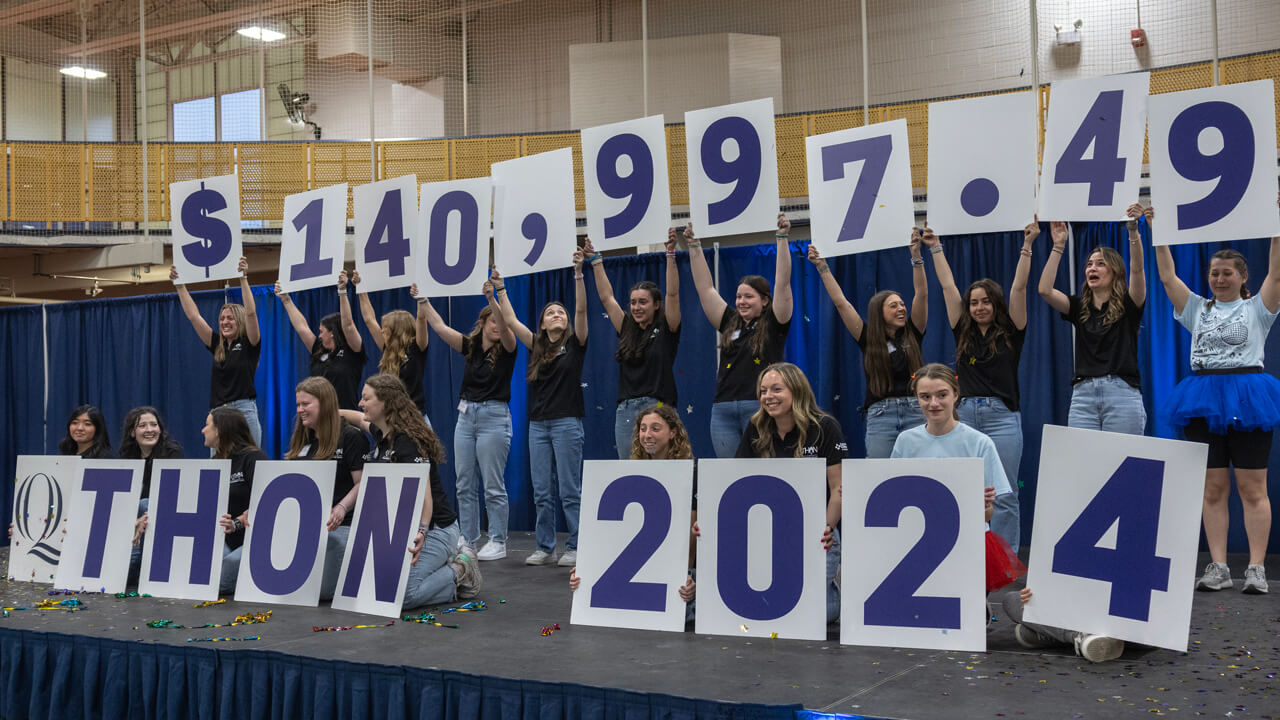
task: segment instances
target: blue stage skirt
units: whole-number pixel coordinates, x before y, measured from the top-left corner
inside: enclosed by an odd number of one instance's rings
[[[1212,374],[1187,376],[1175,387],[1170,398],[1170,419],[1173,425],[1184,428],[1193,418],[1204,418],[1211,432],[1224,435],[1228,429],[1248,431],[1280,427],[1280,380],[1265,372],[1239,374]]]

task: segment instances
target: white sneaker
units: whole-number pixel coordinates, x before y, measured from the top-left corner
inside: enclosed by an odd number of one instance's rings
[[[1077,654],[1091,662],[1098,663],[1116,659],[1122,655],[1125,647],[1124,641],[1098,634],[1077,633],[1074,644]]]
[[[555,558],[553,554],[538,549],[527,557],[525,561],[526,565],[534,566],[554,564]]]
[[[576,566],[576,550],[569,550],[561,554],[557,563],[558,567],[571,567]]]
[[[485,561],[489,561],[502,559],[506,557],[507,552],[505,543],[490,540],[481,548],[476,556],[478,560]]]

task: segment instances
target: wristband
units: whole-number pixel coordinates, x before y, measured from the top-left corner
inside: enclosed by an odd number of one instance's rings
[[[337,292],[340,297],[346,295],[345,288],[339,288],[338,287]]]
[[[233,519],[233,532],[238,532],[244,529],[243,522],[238,517]]]
[[[1060,256],[1063,252],[1062,248],[1055,247],[1051,249],[1051,252],[1060,254]]]
[[[504,293],[507,291],[506,290],[505,286],[504,286],[493,289],[495,293]]]
[[[939,254],[943,252],[943,248],[940,244],[930,247],[930,253],[935,255]]]
[[[422,305],[428,303],[430,299],[423,297],[425,298],[417,298],[416,300],[418,305]]]
[[[427,523],[420,523],[418,526],[418,532],[424,536],[428,534],[429,526]]]
[[[789,233],[783,232],[777,232],[779,233],[775,233],[775,238],[782,239],[787,238],[789,237]]]
[[[584,279],[584,274],[580,272],[579,272],[574,275],[574,279],[576,280],[580,280]]]
[[[918,267],[923,267],[924,263],[923,258],[911,258],[911,265]]]
[[[1032,257],[1032,252],[1029,248],[1024,248],[1020,250],[1020,254],[1028,257]]]
[[[666,253],[667,257],[671,258],[675,258],[676,252],[673,248],[672,250],[667,250]]]
[[[602,252],[597,252],[589,258],[589,262],[593,264],[597,264],[598,262],[602,261]]]

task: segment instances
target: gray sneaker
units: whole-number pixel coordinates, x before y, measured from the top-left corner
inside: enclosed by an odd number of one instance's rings
[[[1224,563],[1210,562],[1206,566],[1203,574],[1197,583],[1196,589],[1204,591],[1215,591],[1233,588],[1233,583],[1228,566]]]
[[[1125,647],[1124,641],[1106,636],[1097,634],[1077,633],[1074,644],[1077,654],[1094,663],[1098,663],[1116,659],[1122,655]]]
[[[1268,593],[1268,584],[1266,579],[1264,566],[1250,564],[1245,571],[1245,578],[1242,592],[1250,594],[1264,594]]]
[[[482,585],[482,576],[475,558],[466,553],[459,553],[450,560],[462,569],[455,571],[455,581],[457,596],[459,600],[468,600],[477,597]]]
[[[1054,646],[1059,644],[1053,639],[1037,631],[1031,627],[1021,623],[1017,623],[1014,628],[1015,639],[1022,647],[1030,649],[1040,649]]]
[[[525,559],[525,564],[533,566],[554,564],[557,561],[553,554],[538,549]]]
[[[567,550],[558,558],[557,565],[560,567],[572,567],[576,566],[576,550]]]

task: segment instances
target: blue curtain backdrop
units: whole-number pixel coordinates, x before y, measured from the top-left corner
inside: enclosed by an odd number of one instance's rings
[[[0,374],[7,388],[0,401],[6,421],[0,436],[0,460],[12,478],[17,454],[55,453],[71,408],[84,402],[100,405],[109,421],[112,443],[118,447],[123,416],[133,405],[155,404],[191,458],[205,455],[199,431],[207,411],[211,355],[201,345],[172,293],[114,300],[98,300],[0,310],[0,328],[6,341],[0,352]],[[823,406],[841,421],[854,457],[862,456],[864,379],[861,354],[839,319],[814,269],[806,260],[807,242],[791,245],[795,310],[785,356],[806,371]],[[1021,368],[1025,446],[1021,473],[1024,533],[1030,533],[1042,425],[1065,423],[1073,365],[1071,328],[1034,291],[1049,247],[1047,230],[1036,245],[1028,291],[1028,331]],[[308,354],[268,286],[254,287],[264,343],[256,382],[266,453],[280,458],[292,428],[295,384],[308,373]],[[1159,280],[1144,223],[1148,299],[1139,349],[1150,434],[1175,437],[1164,418],[1164,400],[1178,380],[1188,374],[1189,335],[1177,325]],[[698,457],[713,456],[708,426],[715,383],[715,331],[701,310],[684,252],[679,257],[683,327],[676,367],[679,404]],[[616,458],[612,433],[617,381],[616,338],[588,274],[589,347],[584,371],[586,458]],[[913,292],[906,248],[831,259],[831,269],[860,313],[876,290],[894,288],[910,303]],[[1021,232],[943,238],[959,287],[986,275],[1009,289],[1016,266]],[[534,513],[527,454],[525,354],[522,347],[512,387],[513,439],[506,473],[513,529],[533,529]],[[461,356],[432,334],[427,363],[428,415],[450,451],[463,364]],[[518,315],[535,330],[538,311],[551,299],[575,302],[571,269],[508,278],[509,295]],[[724,248],[720,253],[722,293],[731,301],[739,277],[752,273],[774,278],[774,246]],[[665,256],[658,253],[606,259],[606,269],[623,308],[631,285],[643,279],[665,284]],[[931,262],[927,262],[930,315],[923,346],[926,359],[954,363],[954,343]],[[1121,223],[1074,224],[1077,268],[1097,245],[1113,246],[1128,258],[1127,232]],[[1209,257],[1220,245],[1174,247],[1179,274],[1193,290],[1204,292]],[[454,328],[468,333],[485,300],[475,297],[432,300]],[[293,299],[314,329],[323,315],[338,310],[332,287],[293,294]],[[1248,257],[1253,272],[1248,283],[1256,290],[1267,270],[1267,240],[1231,243]],[[212,322],[222,302],[241,300],[238,288],[193,293],[202,315]],[[378,315],[397,308],[415,312],[407,289],[370,294]],[[362,321],[357,319],[369,357],[366,374],[376,373],[380,354]],[[1233,498],[1232,551],[1246,548],[1237,499]],[[1273,333],[1268,346],[1268,372],[1280,371],[1280,333]],[[0,483],[0,506],[7,515],[12,508],[12,485]],[[445,484],[452,492],[455,469],[451,461],[441,469]],[[49,383],[44,385],[42,340],[48,341]],[[1056,285],[1070,294],[1065,261]],[[49,411],[47,426],[41,423],[46,391]],[[1280,533],[1273,533],[1272,548],[1280,547]]]

